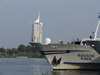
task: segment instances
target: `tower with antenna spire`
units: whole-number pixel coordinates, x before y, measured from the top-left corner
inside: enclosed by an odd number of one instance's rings
[[[42,25],[43,25],[40,21],[40,14],[39,12],[37,20],[33,22],[32,23],[32,42],[42,43]]]

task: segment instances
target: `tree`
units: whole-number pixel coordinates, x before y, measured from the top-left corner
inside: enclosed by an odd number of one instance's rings
[[[13,53],[18,53],[18,50],[16,48],[12,48]]]
[[[20,46],[19,44],[18,51],[21,52],[26,52],[26,48],[22,43]]]
[[[7,49],[6,52],[7,50],[7,54],[13,54],[13,53],[12,49]]]
[[[26,52],[32,52],[32,46],[28,45],[26,47]]]
[[[1,49],[0,47],[0,52],[6,52],[6,50],[2,47]]]

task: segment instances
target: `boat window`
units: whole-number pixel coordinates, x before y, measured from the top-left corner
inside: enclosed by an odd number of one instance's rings
[[[50,48],[58,48],[58,46],[50,46]]]

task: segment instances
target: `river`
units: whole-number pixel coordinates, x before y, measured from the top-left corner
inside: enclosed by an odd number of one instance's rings
[[[52,70],[52,69],[46,60],[47,59],[41,58],[0,58],[0,75],[100,75],[100,71],[98,70]]]

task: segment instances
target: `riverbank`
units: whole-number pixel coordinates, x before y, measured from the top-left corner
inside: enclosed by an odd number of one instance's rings
[[[3,56],[0,56],[0,58],[44,58],[44,56],[38,52],[39,53],[19,53],[7,54]]]

